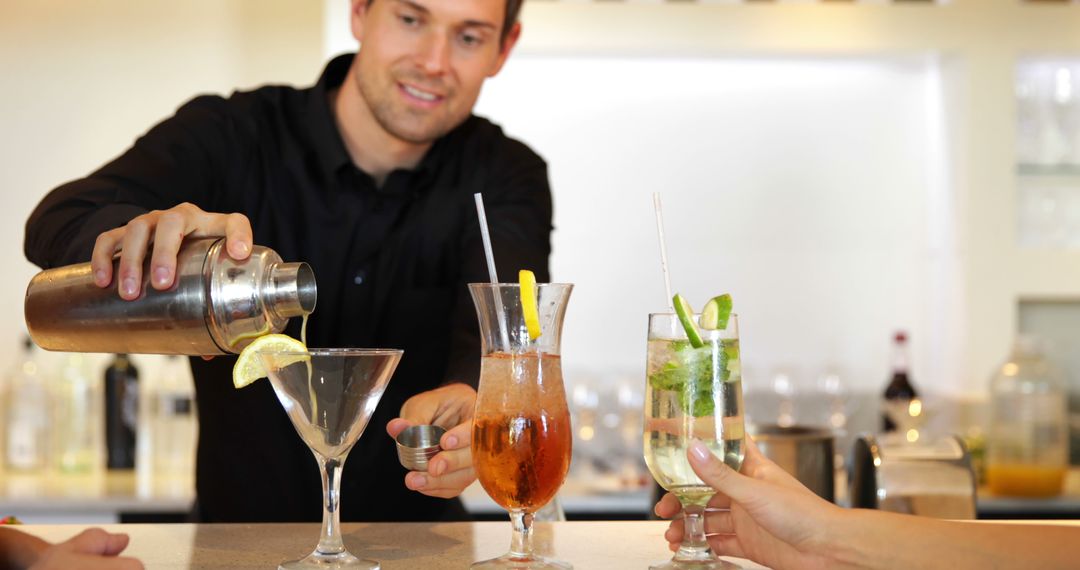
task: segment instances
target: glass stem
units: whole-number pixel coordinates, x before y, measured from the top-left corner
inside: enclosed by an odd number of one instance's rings
[[[324,504],[322,526],[319,543],[316,549],[320,554],[339,554],[345,550],[340,529],[340,479],[344,458],[333,458],[329,459],[316,455],[320,466],[322,481]]]
[[[519,510],[509,512],[513,528],[512,541],[510,549],[510,555],[515,558],[522,558],[527,559],[532,557],[532,546],[531,537],[533,518],[533,513]]]
[[[684,538],[674,558],[676,560],[693,560],[698,561],[715,559],[708,546],[704,528],[704,521],[705,507],[701,505],[684,505]]]

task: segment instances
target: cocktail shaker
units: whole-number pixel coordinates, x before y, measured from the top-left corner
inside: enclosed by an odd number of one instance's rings
[[[216,355],[239,352],[257,336],[283,330],[289,318],[309,314],[316,305],[316,284],[312,269],[305,263],[284,263],[277,253],[267,247],[255,246],[250,256],[241,262],[227,255],[224,238],[199,238],[185,241],[179,250],[174,285],[162,292],[150,286],[149,255],[144,266],[141,293],[137,299],[128,301],[120,297],[115,286],[101,288],[94,283],[90,263],[84,263],[45,270],[33,277],[26,291],[24,313],[30,335],[37,345],[47,350],[77,352],[201,355]],[[118,275],[118,262],[114,262],[114,276]]]

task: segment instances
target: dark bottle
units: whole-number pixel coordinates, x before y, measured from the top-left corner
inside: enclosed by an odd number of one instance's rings
[[[126,354],[117,354],[105,372],[105,431],[107,454],[107,468],[112,469],[133,469],[135,465],[136,441],[136,431],[138,412],[138,373]]]
[[[916,398],[917,394],[909,375],[909,358],[906,332],[898,331],[894,335],[892,353],[892,377],[885,390],[882,414],[882,428],[884,432],[891,432],[897,429],[895,422],[890,418],[889,409],[895,414],[906,414],[911,400]]]

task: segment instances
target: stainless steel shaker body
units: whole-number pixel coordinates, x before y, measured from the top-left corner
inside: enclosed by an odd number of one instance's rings
[[[178,254],[175,283],[168,290],[160,291],[150,286],[149,255],[144,266],[140,297],[130,301],[120,298],[115,285],[119,260],[114,260],[114,284],[102,289],[94,283],[89,262],[45,270],[34,276],[27,289],[24,304],[24,315],[31,337],[38,346],[53,351],[198,355],[214,355],[239,352],[257,336],[283,330],[289,318],[309,313],[314,309],[317,295],[314,273],[306,263],[283,263],[279,255],[270,249],[256,245],[248,259],[238,262],[226,254],[223,238],[198,238],[184,241]]]

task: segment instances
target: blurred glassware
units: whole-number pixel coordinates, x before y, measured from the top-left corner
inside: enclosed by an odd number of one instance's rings
[[[596,461],[603,450],[597,448],[595,442],[597,438],[598,428],[599,396],[596,390],[590,386],[588,377],[584,376],[570,389],[570,402],[571,424],[574,430],[574,441],[572,454],[574,458],[571,464],[574,477],[587,478],[593,477],[597,471]]]
[[[849,413],[850,393],[839,372],[832,368],[828,368],[819,375],[817,381],[817,389],[824,397],[827,406],[826,421],[825,425],[835,430],[843,431],[846,427]]]
[[[650,480],[643,456],[643,419],[642,412],[644,401],[644,394],[638,384],[625,380],[618,383],[616,395],[620,420],[618,426],[619,440],[621,444],[619,475],[624,486],[634,488],[647,486]]]
[[[774,394],[778,397],[777,408],[776,424],[781,427],[788,427],[793,426],[796,422],[796,401],[797,391],[795,383],[791,374],[785,370],[779,370],[773,376],[771,387]]]

